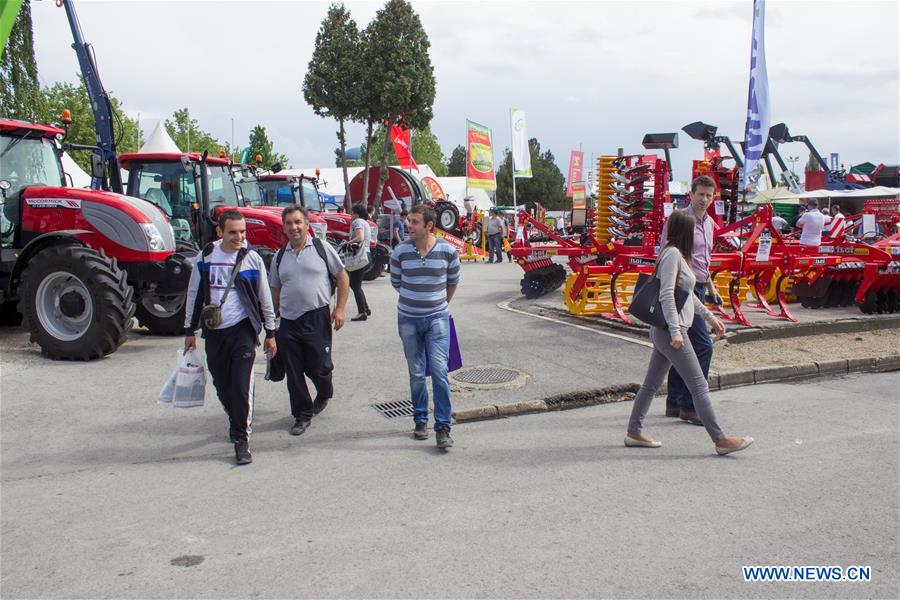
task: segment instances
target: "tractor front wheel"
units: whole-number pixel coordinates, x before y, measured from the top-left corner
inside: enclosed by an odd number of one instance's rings
[[[437,221],[437,227],[449,233],[454,234],[458,231],[459,212],[456,206],[449,202],[441,201],[436,204],[434,208],[436,213]]]
[[[184,332],[185,304],[185,294],[168,296],[142,296],[135,304],[135,315],[139,324],[147,329],[151,335],[164,336],[178,335]]]
[[[59,245],[46,248],[30,259],[22,275],[21,306],[25,325],[30,333],[31,341],[38,344],[46,357],[59,360],[92,360],[112,353],[126,340],[134,312],[132,301],[132,290],[127,284],[125,271],[119,269],[115,259],[106,257],[103,252],[80,246]]]

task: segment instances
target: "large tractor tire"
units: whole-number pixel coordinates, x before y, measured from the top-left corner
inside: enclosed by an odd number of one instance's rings
[[[458,232],[459,212],[456,206],[450,202],[442,201],[435,204],[434,209],[436,213],[437,222],[436,226],[441,229],[449,233],[456,235]]]
[[[25,326],[30,332],[31,341],[38,344],[45,356],[58,360],[91,360],[113,353],[127,338],[135,308],[132,303],[132,290],[127,284],[125,271],[119,269],[115,259],[109,258],[101,251],[78,246],[56,245],[42,250],[30,259],[23,272],[20,300]]]
[[[390,247],[385,244],[379,242],[371,253],[371,260],[363,274],[362,279],[365,281],[371,281],[376,279],[386,270],[390,260],[390,256],[392,251]]]
[[[259,254],[262,259],[268,274],[272,269],[273,260],[277,252],[277,251],[267,247],[258,246],[254,246],[254,250]]]
[[[22,315],[18,309],[18,303],[14,302],[6,302],[1,304],[0,305],[0,326],[19,326],[22,322]]]
[[[172,336],[182,334],[184,330],[185,306],[185,294],[174,296],[142,296],[135,304],[135,315],[140,325],[148,330],[151,335],[164,336]]]
[[[376,279],[380,276],[384,269],[384,264],[376,261],[372,261],[366,266],[362,276],[363,281],[372,281]]]

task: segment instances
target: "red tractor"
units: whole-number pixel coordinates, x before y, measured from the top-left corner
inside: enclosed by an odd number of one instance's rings
[[[129,153],[120,155],[121,166],[129,171],[127,194],[152,202],[170,221],[178,250],[192,257],[196,256],[202,246],[216,239],[216,221],[220,213],[227,209],[236,209],[245,216],[248,242],[263,258],[267,266],[276,252],[288,242],[282,225],[280,208],[269,206],[246,206],[238,195],[230,160],[200,154],[167,152],[163,153]],[[139,322],[156,334],[175,335],[183,330],[185,288],[170,289],[162,293],[144,296],[137,304],[135,314]],[[324,239],[326,228],[323,220],[310,216],[310,229],[312,234]]]
[[[113,353],[126,339],[135,309],[132,301],[140,305],[146,298],[185,290],[191,270],[185,256],[177,252],[172,228],[163,213],[143,200],[105,191],[66,188],[59,143],[65,132],[57,127],[0,119],[0,239],[3,248],[0,263],[0,309],[7,321],[17,321],[16,307],[32,337],[46,356],[56,359],[89,360]],[[96,176],[102,175],[103,165],[98,163]]]
[[[310,211],[310,222],[323,222],[327,228],[326,238],[334,246],[348,240],[350,228],[353,216],[343,212],[328,212],[324,209],[318,191],[317,179],[301,174],[280,171],[258,175],[258,179],[262,204],[266,206],[275,206],[282,207],[288,204],[300,204]],[[371,231],[370,251],[372,255],[372,260],[363,275],[364,280],[374,280],[379,276],[389,262],[391,249],[386,245],[377,241],[377,227],[374,222],[368,221]]]

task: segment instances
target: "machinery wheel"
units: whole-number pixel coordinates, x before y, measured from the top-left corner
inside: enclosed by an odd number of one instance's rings
[[[371,281],[377,279],[384,270],[384,264],[379,261],[371,261],[363,273],[362,278],[365,281]]]
[[[22,315],[18,310],[18,302],[7,302],[0,305],[0,326],[17,326],[21,325],[22,319]]]
[[[266,247],[254,246],[254,250],[259,254],[263,261],[266,268],[267,273],[271,271],[272,262],[276,253],[276,251]]]
[[[436,204],[434,208],[437,216],[437,227],[452,234],[456,234],[458,230],[459,212],[456,206],[449,202],[441,201]]]
[[[887,312],[887,295],[885,290],[881,288],[876,294],[876,309],[878,314],[882,314]]]
[[[199,253],[200,249],[198,245],[192,241],[186,240],[180,239],[182,240],[176,240],[176,252],[191,254]]]
[[[865,294],[864,300],[859,306],[860,310],[865,314],[871,314],[875,313],[877,307],[876,300],[876,295],[874,291],[870,290]]]
[[[118,267],[115,259],[106,257],[104,252],[78,246],[58,245],[46,248],[30,259],[23,273],[21,300],[25,326],[30,332],[31,341],[40,345],[45,356],[60,360],[91,360],[114,352],[127,338],[134,310],[131,300],[133,293],[126,280],[126,273]]]
[[[800,299],[801,304],[804,308],[813,309],[817,309],[821,308],[825,306],[826,300],[826,296],[820,296],[818,297],[804,297]]]
[[[135,315],[139,324],[148,330],[151,335],[166,336],[178,335],[184,332],[185,304],[185,294],[171,296],[143,296],[135,304]]]
[[[528,299],[536,299],[544,294],[544,286],[540,280],[533,278],[522,278],[520,286],[522,294]]]
[[[892,313],[898,312],[900,309],[900,292],[895,288],[889,288],[886,292],[886,308],[887,312]]]

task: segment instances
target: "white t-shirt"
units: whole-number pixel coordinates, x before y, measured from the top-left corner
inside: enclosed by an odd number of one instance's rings
[[[824,215],[817,209],[810,209],[801,216],[797,221],[798,225],[802,225],[802,231],[799,244],[809,246],[819,246],[821,243],[821,236],[824,225],[829,218]]]
[[[786,220],[778,215],[774,215],[772,218],[772,224],[780,233],[786,224]]]
[[[218,243],[205,261],[209,269],[210,295],[210,302],[219,306],[236,261],[237,252],[229,253],[223,251]],[[247,315],[233,284],[225,303],[221,307],[222,321],[219,329],[227,328],[238,323],[248,316]]]

